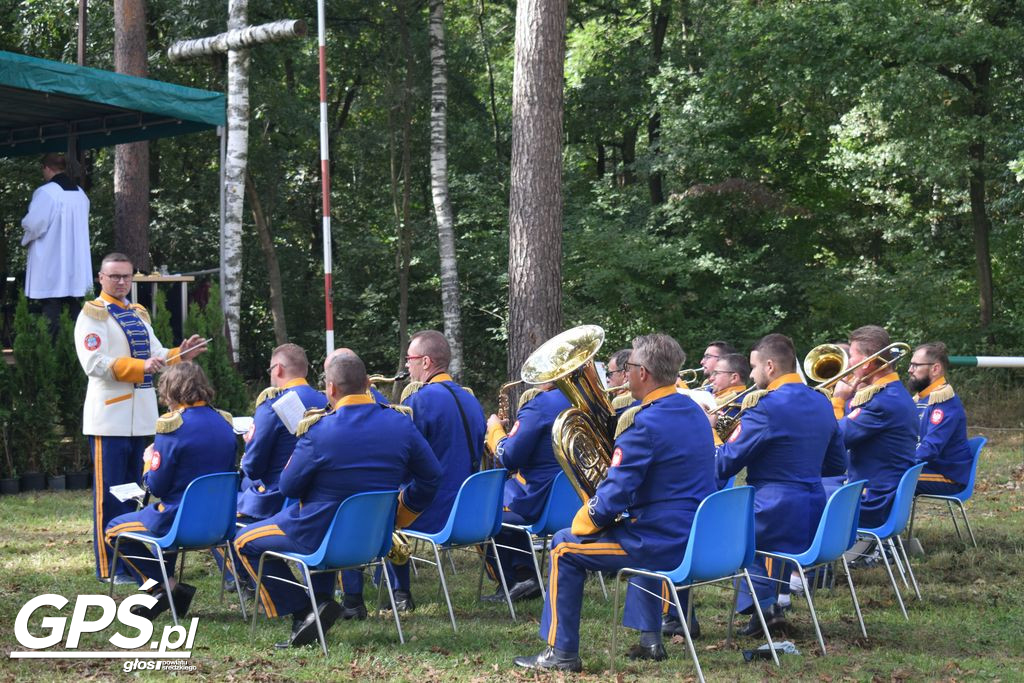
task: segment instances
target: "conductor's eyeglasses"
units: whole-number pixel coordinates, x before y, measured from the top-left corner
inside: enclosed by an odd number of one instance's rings
[[[107,278],[115,282],[127,282],[131,280],[133,276],[132,274],[116,274],[102,273],[101,271],[101,275],[103,275]]]

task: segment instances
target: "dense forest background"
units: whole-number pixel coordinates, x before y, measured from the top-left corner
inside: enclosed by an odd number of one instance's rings
[[[818,343],[837,340],[858,325],[877,322],[911,344],[939,338],[960,354],[1020,354],[1024,333],[1024,186],[1024,30],[1024,4],[1009,0],[607,0],[569,3],[565,81],[563,288],[564,327],[585,322],[605,326],[609,352],[647,331],[664,330],[679,338],[695,366],[707,340],[728,338],[742,348],[771,330],[791,334],[801,355]],[[336,340],[359,351],[372,371],[391,374],[399,363],[398,298],[402,239],[409,240],[409,330],[442,326],[438,246],[428,178],[430,71],[426,1],[327,0]],[[508,214],[514,3],[478,0],[446,1],[449,171],[461,285],[466,382],[489,396],[506,375]],[[324,354],[316,39],[312,37],[252,49],[250,179],[272,232],[282,272],[288,334],[315,358]],[[212,132],[151,142],[151,247],[153,263],[176,272],[215,268],[218,262],[218,140]],[[224,92],[225,57],[172,65],[164,52],[171,42],[225,31],[228,3],[203,0],[147,0],[150,77]],[[74,63],[77,32],[75,0],[0,1],[0,49]],[[267,268],[247,199],[240,373],[254,384],[261,382],[274,337],[268,298]],[[20,222],[39,177],[37,158],[0,159],[0,260],[11,275],[24,273]],[[113,148],[87,153],[94,259],[113,248]],[[88,66],[113,69],[113,2],[89,3]],[[297,17],[316,27],[314,1],[250,0],[250,24]],[[409,152],[409,222],[403,224],[403,139]],[[1012,385],[1014,374],[974,373],[962,380]]]

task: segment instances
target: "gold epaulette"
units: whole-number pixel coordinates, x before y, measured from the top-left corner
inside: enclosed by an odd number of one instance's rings
[[[950,385],[947,384],[942,387],[932,392],[929,396],[928,405],[931,405],[947,401],[951,399],[956,395],[953,389]]]
[[[874,384],[858,391],[853,398],[850,404],[851,408],[854,408],[865,404],[871,400],[874,396],[882,390],[884,385],[876,385]]]
[[[640,405],[632,408],[626,411],[619,417],[614,438],[616,439],[625,431],[631,427],[634,423],[636,415],[644,407]]]
[[[833,396],[833,392],[832,388],[824,387],[820,387],[814,386],[814,390],[820,393],[824,396],[831,401]]]
[[[183,425],[183,420],[180,409],[160,416],[157,421],[156,426],[156,433],[161,434],[173,433]]]
[[[229,412],[217,409],[217,411],[220,415],[220,416],[226,420],[228,424],[233,426],[233,416]]]
[[[747,410],[756,406],[761,399],[770,392],[766,390],[757,390],[750,393],[745,396],[741,405],[741,410]]]
[[[731,391],[719,397],[717,395],[715,398],[718,406],[722,406],[727,404],[731,402],[737,397],[739,392]]]
[[[385,407],[389,408],[409,417],[411,420],[413,417],[413,410],[411,407],[403,405],[390,403],[385,405]]]
[[[308,430],[327,414],[326,409],[310,409],[312,410],[307,410],[299,424],[297,425],[295,435],[300,437],[305,434]]]
[[[466,386],[465,386],[460,387],[466,391],[466,392],[475,397],[475,394],[471,388]]]
[[[278,387],[268,387],[261,392],[256,400],[255,404],[257,407],[266,401],[276,397],[281,394],[283,390]]]
[[[412,381],[404,388],[400,398],[400,402],[404,402],[408,397],[412,395],[418,391],[423,387],[423,383],[416,381]]]
[[[612,408],[617,412],[622,409],[628,407],[634,400],[631,394],[627,391],[615,397],[612,401]]]
[[[93,319],[99,321],[106,321],[109,317],[109,313],[102,299],[98,299],[88,302],[83,306],[82,311],[84,314]]]
[[[130,308],[135,311],[138,316],[147,324],[151,324],[151,318],[149,313],[147,309],[141,304],[133,303]]]
[[[538,396],[542,393],[542,390],[538,388],[531,388],[523,392],[519,399],[517,409],[522,409],[524,405]]]

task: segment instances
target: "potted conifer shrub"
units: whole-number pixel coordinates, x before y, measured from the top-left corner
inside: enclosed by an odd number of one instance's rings
[[[21,473],[21,487],[23,491],[42,490],[46,482],[44,467],[54,468],[55,425],[57,419],[54,412],[60,400],[57,387],[56,359],[45,319],[28,313],[26,298],[21,296],[15,314],[15,337],[13,347],[15,362],[9,387],[12,405],[10,428],[10,442],[16,465]]]

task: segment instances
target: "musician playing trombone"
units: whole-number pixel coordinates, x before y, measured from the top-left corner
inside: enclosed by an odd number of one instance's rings
[[[903,474],[914,465],[919,424],[917,407],[891,363],[880,357],[865,364],[853,372],[853,383],[839,382],[833,395],[833,403],[845,444],[849,452],[849,481],[864,479],[868,481],[863,494],[860,521],[860,527],[875,527],[881,525],[888,516],[898,483]],[[890,346],[890,337],[884,328],[876,325],[865,325],[849,334],[850,349],[849,360],[851,367]]]
[[[720,486],[742,469],[747,469],[746,483],[755,487],[756,548],[763,551],[801,553],[812,543],[826,500],[821,477],[843,473],[846,467],[846,454],[828,398],[803,383],[797,372],[793,342],[783,334],[768,334],[755,345],[750,358],[751,376],[760,391],[749,394],[744,400],[740,421],[726,442],[717,447],[716,468]],[[776,583],[782,582],[782,591],[788,601],[788,575],[783,581],[781,562],[758,555],[750,571],[756,594],[769,628],[784,621],[783,607],[776,604]],[[753,600],[746,586],[741,584],[737,607],[741,615],[754,613]],[[760,621],[755,613],[740,634],[756,636],[762,633]]]
[[[711,374],[711,385],[715,398],[719,405],[729,402],[747,388],[746,384],[749,380],[751,367],[746,357],[738,353],[732,353],[724,356],[718,360]],[[724,415],[735,416],[740,411],[740,404],[723,410]]]
[[[598,485],[595,494],[578,511],[571,528],[558,531],[552,540],[551,569],[539,635],[548,645],[540,654],[515,659],[516,666],[535,669],[583,670],[579,652],[579,630],[584,581],[588,571],[608,571],[630,566],[669,570],[679,565],[682,559],[694,514],[701,501],[714,490],[714,446],[711,430],[702,409],[690,399],[676,392],[675,382],[685,355],[676,341],[667,335],[654,334],[636,338],[627,365],[631,395],[643,402],[620,416],[607,477]],[[629,653],[632,658],[659,660],[668,657],[661,641],[660,593],[658,582],[639,577],[629,581],[623,623],[642,632],[640,644]],[[628,511],[627,521],[619,516]]]
[[[730,354],[734,354],[738,351],[731,343],[721,340],[709,342],[700,362],[704,377],[703,383],[701,387],[708,391],[712,390],[711,385],[712,375],[720,359]]]

